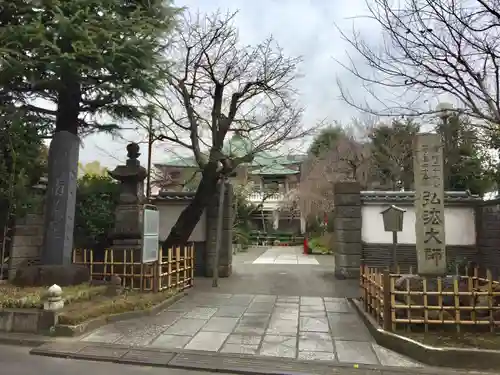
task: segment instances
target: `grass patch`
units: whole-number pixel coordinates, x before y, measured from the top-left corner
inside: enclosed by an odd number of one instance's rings
[[[500,333],[482,332],[465,332],[461,333],[451,332],[430,332],[426,333],[420,332],[397,332],[401,335],[420,342],[427,345],[437,347],[441,347],[472,348],[494,350],[500,350]]]
[[[154,293],[143,293],[132,291],[128,291],[121,295],[112,297],[98,296],[88,300],[75,301],[63,308],[59,317],[59,324],[68,325],[76,325],[88,320],[100,317],[105,317],[116,314],[133,311],[144,310],[148,309],[179,293],[175,290]]]
[[[39,308],[43,307],[44,298],[48,288],[46,287],[17,287],[10,284],[0,284],[0,308]],[[106,289],[106,286],[92,286],[87,283],[74,286],[67,286],[63,288],[63,296],[65,303],[69,305],[78,301],[88,301],[95,297],[103,294]]]

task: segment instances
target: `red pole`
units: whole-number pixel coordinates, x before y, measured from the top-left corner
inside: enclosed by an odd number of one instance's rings
[[[308,254],[308,241],[306,236],[304,239],[303,250],[303,254],[306,255]]]

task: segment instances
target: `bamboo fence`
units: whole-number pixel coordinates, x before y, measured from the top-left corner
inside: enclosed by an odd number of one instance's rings
[[[393,274],[386,270],[382,270],[361,265],[360,276],[361,298],[365,312],[371,315],[384,330],[395,331],[402,328],[408,330],[414,328],[428,330],[434,328],[444,328],[453,327],[458,333],[466,327],[481,328],[488,328],[493,332],[500,323],[500,283],[494,280],[490,271],[486,270],[486,277],[479,277],[480,273],[477,267],[466,270],[465,275],[452,275],[445,277],[432,277],[418,276],[410,270],[410,274],[401,274],[398,268]]]
[[[133,249],[106,249],[99,259],[94,249],[74,249],[72,256],[73,264],[84,265],[89,268],[91,280],[109,280],[111,276],[117,276],[121,278],[123,286],[132,290],[149,291],[155,292],[172,289],[182,290],[193,286],[194,276],[194,245],[189,245],[170,248],[165,251],[160,247],[158,254],[158,259],[151,263],[142,263],[140,251]]]

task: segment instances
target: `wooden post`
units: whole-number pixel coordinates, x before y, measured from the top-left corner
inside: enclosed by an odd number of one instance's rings
[[[391,276],[389,271],[385,270],[383,273],[383,329],[386,331],[392,331],[392,316],[391,311],[392,313],[391,298]]]
[[[167,287],[169,290],[172,286],[172,258],[173,248],[169,248],[167,249],[168,263],[168,268]]]
[[[158,258],[156,264],[153,264],[153,292],[157,293],[157,292],[161,291],[161,282],[162,262],[162,258],[163,254],[162,247],[160,247],[159,250],[158,254]]]
[[[194,244],[195,243],[191,244],[189,248],[190,250],[190,263],[191,267],[190,274],[190,286],[193,286],[194,284],[194,276],[195,260],[194,255],[195,257]]]

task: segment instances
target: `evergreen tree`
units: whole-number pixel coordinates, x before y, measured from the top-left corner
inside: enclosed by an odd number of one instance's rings
[[[382,125],[374,129],[370,136],[372,146],[373,172],[373,179],[381,181],[381,186],[392,189],[397,189],[402,187],[408,190],[412,188],[414,179],[413,156],[413,140],[419,129],[419,125],[412,120],[394,120],[391,125]]]
[[[97,130],[112,130],[118,128],[115,123],[102,120],[99,116],[105,114],[113,118],[136,117],[141,113],[129,99],[144,95],[154,94],[163,78],[164,58],[162,54],[163,39],[173,27],[176,11],[168,1],[160,0],[136,1],[108,0],[41,0],[36,2],[28,0],[3,1],[0,8],[0,98],[7,98],[15,102],[17,106],[53,125],[55,131],[68,131],[74,134],[84,134]]]
[[[467,190],[474,194],[482,195],[491,189],[493,184],[493,179],[489,167],[489,157],[488,153],[478,140],[476,133],[468,117],[454,114],[446,118],[440,119],[436,127],[436,131],[442,136],[444,163],[444,170],[445,190],[462,191]]]
[[[345,134],[344,130],[339,126],[329,126],[322,129],[318,135],[314,138],[309,148],[309,153],[316,157],[321,157],[324,153],[333,149],[338,141],[342,138]]]
[[[67,263],[70,259],[68,253],[72,237],[72,229],[61,220],[57,202],[67,204],[64,221],[73,216],[75,208],[71,198],[76,193],[77,151],[79,147],[78,137],[96,131],[113,131],[119,128],[116,120],[125,118],[136,119],[143,113],[137,103],[143,98],[155,94],[164,80],[167,65],[163,54],[165,39],[173,28],[177,11],[168,0],[37,0],[13,0],[2,2],[0,6],[0,101],[14,104],[27,118],[36,118],[53,137],[49,153],[45,242],[41,260],[48,263]]]

